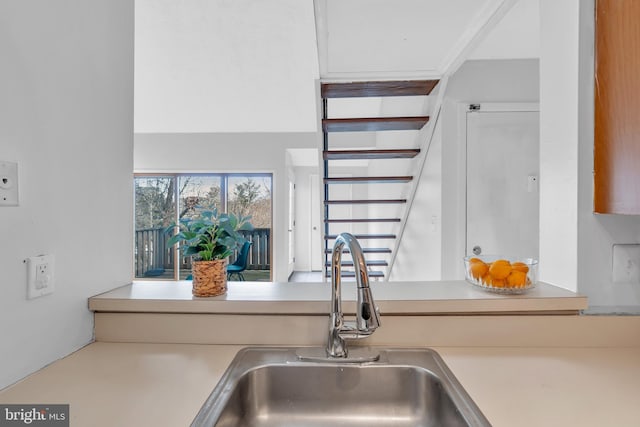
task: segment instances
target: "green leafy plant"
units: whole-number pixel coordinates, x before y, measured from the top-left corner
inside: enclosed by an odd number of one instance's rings
[[[246,240],[239,231],[254,229],[249,221],[250,217],[238,217],[232,214],[220,213],[216,210],[201,212],[199,217],[181,219],[178,224],[171,224],[164,232],[172,236],[167,243],[168,248],[178,243],[180,249],[185,256],[193,256],[195,260],[207,261],[225,259]]]

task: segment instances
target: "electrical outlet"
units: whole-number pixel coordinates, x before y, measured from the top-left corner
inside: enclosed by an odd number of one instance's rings
[[[640,244],[613,244],[612,277],[613,284],[640,284]]]
[[[30,299],[53,293],[54,289],[54,259],[53,255],[43,255],[35,257],[31,257],[27,259],[27,266],[28,270],[27,275],[27,298]]]
[[[18,197],[18,167],[17,163],[2,161],[0,161],[0,206],[18,206],[19,202]]]
[[[36,289],[41,289],[47,286],[49,279],[48,271],[49,271],[49,263],[41,263],[36,265],[36,273],[35,277],[36,281]]]

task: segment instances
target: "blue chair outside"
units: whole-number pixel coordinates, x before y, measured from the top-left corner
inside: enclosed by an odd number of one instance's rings
[[[154,268],[144,272],[143,277],[156,277],[161,276],[163,275],[165,271],[164,268]]]
[[[228,280],[231,280],[234,275],[241,281],[246,281],[242,273],[247,267],[250,247],[253,243],[246,240],[241,249],[235,262],[227,267]]]

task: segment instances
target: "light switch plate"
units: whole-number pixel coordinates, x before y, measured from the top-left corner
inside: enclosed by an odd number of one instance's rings
[[[0,161],[0,206],[18,206],[19,202],[18,195],[19,197],[18,186],[18,167],[17,163],[4,161]]]
[[[54,277],[54,255],[40,255],[42,256],[31,257],[26,260],[27,264],[27,298],[30,299],[53,293],[55,284]]]
[[[612,275],[612,280],[614,284],[640,284],[640,244],[613,244]]]

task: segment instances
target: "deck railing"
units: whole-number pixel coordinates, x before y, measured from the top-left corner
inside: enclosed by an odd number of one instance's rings
[[[166,244],[168,237],[164,232],[164,228],[153,228],[151,229],[143,229],[135,231],[135,245],[134,249],[135,271],[135,277],[144,277],[150,272],[172,269],[174,268],[173,262],[174,254],[172,248],[168,248]]]
[[[135,230],[135,277],[153,276],[162,271],[174,269],[173,248],[167,248],[166,244],[168,237],[164,232],[164,228],[154,228],[150,229]],[[242,231],[243,236],[252,243],[247,266],[247,270],[271,270],[271,243],[270,234],[271,228],[256,228],[250,231]],[[180,257],[180,270],[191,270],[191,257]],[[238,253],[234,253],[228,262],[233,263]]]

